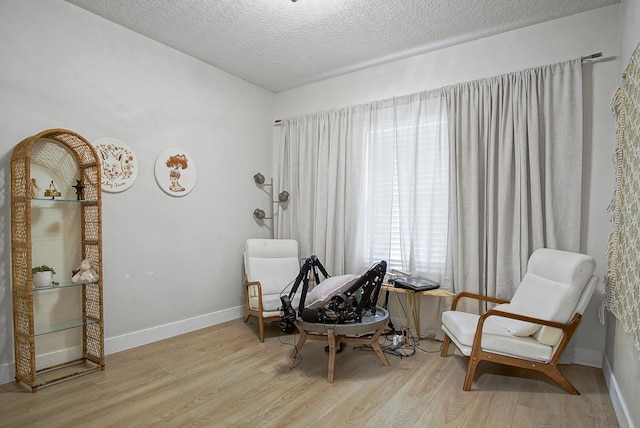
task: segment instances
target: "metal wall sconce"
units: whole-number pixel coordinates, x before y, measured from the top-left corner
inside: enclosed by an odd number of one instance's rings
[[[274,236],[274,226],[273,222],[274,216],[274,206],[277,204],[282,204],[287,202],[289,198],[289,194],[287,191],[283,191],[278,194],[278,199],[274,201],[273,192],[273,179],[271,178],[267,184],[264,174],[258,173],[254,175],[254,180],[257,185],[263,188],[267,187],[269,191],[265,190],[269,195],[271,202],[269,216],[267,216],[266,212],[260,208],[256,208],[253,213],[254,218],[263,225],[270,229],[272,239]],[[265,224],[263,220],[271,220],[271,226]]]

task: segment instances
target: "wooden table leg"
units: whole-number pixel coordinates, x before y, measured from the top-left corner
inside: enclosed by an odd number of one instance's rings
[[[296,345],[291,354],[291,358],[295,358],[297,355],[299,351],[305,343],[307,339],[307,333],[301,328],[297,328],[298,331],[300,336],[298,341]]]
[[[328,329],[327,335],[328,339],[329,347],[329,351],[328,374],[328,379],[329,383],[334,383],[335,362],[336,350],[337,345],[336,341],[336,337],[333,329]]]
[[[420,335],[420,297],[417,293],[413,292],[409,292],[407,295],[407,300],[409,324],[409,332],[411,332],[412,323],[416,331],[416,334],[419,339]]]
[[[367,345],[373,348],[377,356],[384,366],[389,366],[389,362],[383,352],[379,342],[379,338],[383,333],[389,322],[388,311],[386,317],[383,321],[376,322],[377,327],[371,336],[364,333],[373,331],[360,328],[356,328],[356,333],[350,334],[346,334],[349,330],[348,326],[338,326],[338,330],[343,334],[336,334],[336,329],[324,324],[317,324],[300,322],[296,322],[296,326],[300,335],[298,342],[291,356],[295,357],[298,352],[307,340],[326,340],[328,343],[328,382],[333,384],[335,376],[335,363],[338,347],[354,344]],[[308,327],[307,331],[303,327]]]
[[[384,354],[379,343],[379,338],[388,324],[388,320],[375,332],[374,336],[372,336],[370,344],[376,353],[378,357],[384,366],[389,366],[388,360]]]

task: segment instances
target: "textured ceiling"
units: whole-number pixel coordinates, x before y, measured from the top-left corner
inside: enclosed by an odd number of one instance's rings
[[[71,3],[264,88],[277,92],[353,71],[514,29],[616,3],[621,0],[299,0],[295,2],[288,0],[65,0]]]

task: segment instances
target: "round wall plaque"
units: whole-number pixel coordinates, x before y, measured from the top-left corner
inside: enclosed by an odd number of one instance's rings
[[[184,150],[176,148],[166,150],[159,155],[156,161],[154,170],[156,180],[159,186],[163,191],[172,196],[179,197],[187,195],[192,190],[195,185],[197,177],[197,172],[195,162]]]
[[[101,186],[103,191],[108,192],[121,192],[131,187],[137,178],[138,170],[138,162],[133,152],[127,144],[115,138],[109,137],[105,137],[97,140],[93,143],[98,154],[101,164]]]

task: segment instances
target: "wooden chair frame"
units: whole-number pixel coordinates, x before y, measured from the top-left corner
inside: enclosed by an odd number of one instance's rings
[[[545,374],[573,395],[580,395],[580,393],[558,369],[557,365],[560,358],[577,328],[582,318],[581,314],[575,313],[571,320],[566,324],[490,309],[479,317],[471,353],[469,357],[468,366],[463,388],[464,391],[470,391],[476,369],[480,361],[489,361],[495,363],[534,370]],[[483,327],[486,319],[491,316],[499,316],[558,328],[562,330],[564,334],[553,355],[549,362],[534,361],[495,353],[483,350],[481,344]],[[458,293],[452,303],[451,310],[456,310],[458,301],[463,298],[468,298],[495,303],[509,303],[509,300],[465,292]],[[441,350],[441,357],[446,357],[451,340],[446,333]]]
[[[266,322],[275,322],[280,320],[280,315],[275,316],[265,317],[263,316],[262,295],[262,287],[260,281],[249,281],[247,276],[245,273],[244,277],[246,309],[247,313],[244,321],[246,324],[251,316],[258,318],[259,330],[259,334],[260,342],[264,342],[264,326]],[[250,301],[250,287],[256,287],[258,295],[258,310],[251,308]]]

